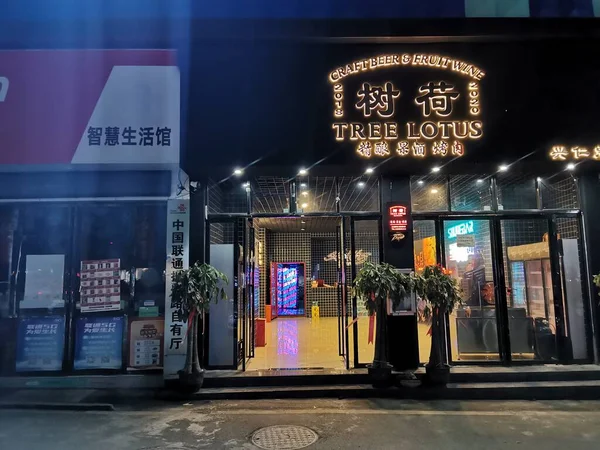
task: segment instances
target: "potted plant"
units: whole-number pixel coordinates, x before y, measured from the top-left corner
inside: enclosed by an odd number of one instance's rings
[[[386,307],[388,298],[395,302],[399,300],[411,290],[411,278],[407,275],[399,273],[395,267],[386,263],[376,264],[366,261],[353,282],[353,294],[359,299],[363,301],[370,317],[375,316],[376,323],[375,336],[375,349],[373,363],[367,367],[373,380],[373,384],[378,387],[388,385],[391,381],[392,366],[388,360]]]
[[[449,382],[450,370],[448,359],[446,340],[446,315],[451,314],[456,306],[460,304],[462,300],[457,282],[451,275],[450,271],[439,265],[425,267],[422,273],[415,277],[415,292],[425,301],[424,310],[424,316],[431,319],[431,332],[432,343],[429,361],[426,367],[426,380],[432,385],[445,385]]]
[[[178,373],[181,388],[187,391],[196,391],[201,387],[204,379],[204,371],[201,366],[198,347],[198,330],[201,325],[201,332],[202,342],[204,341],[205,319],[205,314],[209,309],[212,300],[216,303],[219,299],[223,300],[227,297],[223,285],[229,283],[226,276],[209,264],[201,264],[195,263],[191,268],[178,271],[173,274],[171,292],[172,300],[181,305],[178,312],[188,325],[188,329],[186,337],[186,357],[185,366]]]

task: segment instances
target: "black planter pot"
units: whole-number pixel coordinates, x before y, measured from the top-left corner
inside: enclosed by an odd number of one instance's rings
[[[388,388],[393,385],[392,366],[388,364],[379,366],[367,365],[369,375],[371,379],[372,385],[375,388]]]
[[[202,368],[200,371],[192,371],[192,373],[186,373],[183,371],[178,371],[179,379],[179,387],[182,392],[187,393],[195,393],[202,387],[204,379],[205,372]]]
[[[427,385],[431,386],[444,387],[449,383],[450,379],[450,366],[445,365],[443,366],[433,366],[435,367],[426,366],[426,375],[425,380]]]

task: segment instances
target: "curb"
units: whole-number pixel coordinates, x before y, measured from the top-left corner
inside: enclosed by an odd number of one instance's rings
[[[0,410],[44,410],[67,411],[115,411],[113,404],[103,403],[39,403],[29,402],[25,403],[13,402],[0,402]]]

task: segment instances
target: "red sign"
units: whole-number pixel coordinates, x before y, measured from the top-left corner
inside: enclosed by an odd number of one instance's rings
[[[388,222],[389,230],[393,232],[398,232],[407,231],[408,227],[407,208],[401,205],[395,205],[390,207],[389,208],[389,217]]]

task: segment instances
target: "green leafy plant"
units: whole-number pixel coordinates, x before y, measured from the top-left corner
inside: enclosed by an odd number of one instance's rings
[[[370,316],[376,315],[375,351],[373,367],[389,367],[386,342],[387,334],[386,307],[388,298],[395,304],[411,291],[413,283],[411,277],[405,274],[401,274],[395,267],[387,263],[375,264],[371,262],[366,262],[357,275],[353,284],[353,295],[363,302]]]
[[[186,337],[186,361],[182,372],[187,375],[202,372],[198,349],[198,320],[202,319],[202,337],[204,337],[204,315],[209,309],[211,302],[216,302],[227,298],[224,286],[228,284],[228,277],[209,264],[196,264],[189,268],[175,272],[172,277],[171,300],[177,307],[175,311],[188,325],[188,333]]]
[[[432,320],[431,330],[432,342],[430,357],[428,367],[434,368],[447,366],[447,352],[445,326],[445,320],[446,314],[452,313],[455,307],[459,305],[462,301],[460,289],[455,278],[451,277],[451,271],[439,266],[426,266],[422,273],[414,278],[414,287],[416,294],[425,301],[424,315]]]
[[[596,287],[598,290],[597,294],[600,296],[600,274],[597,274],[593,276],[593,282]]]

